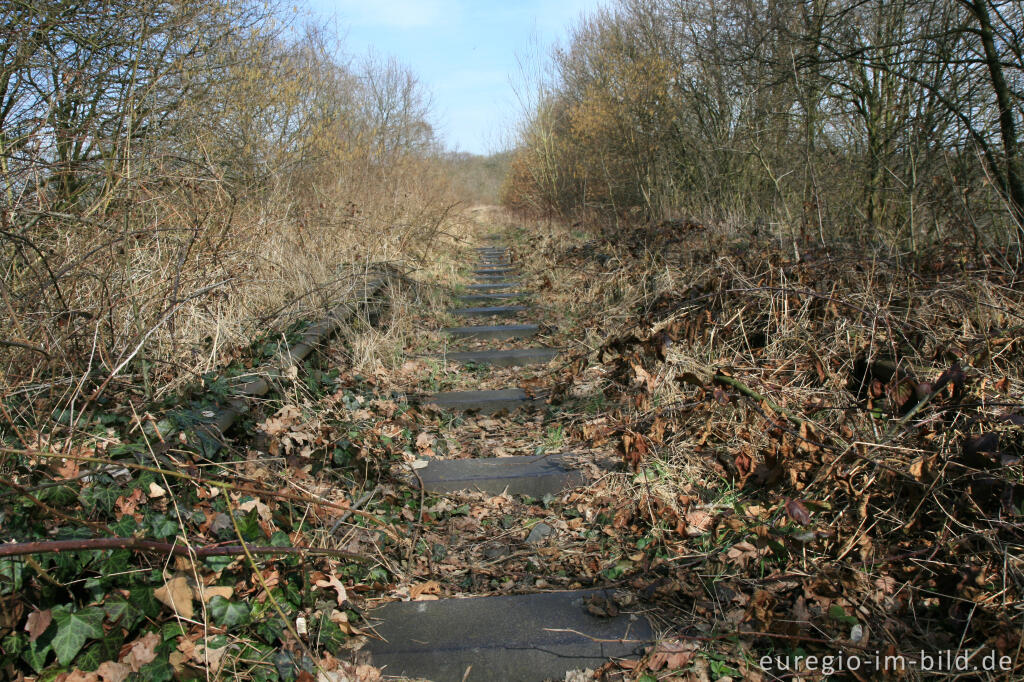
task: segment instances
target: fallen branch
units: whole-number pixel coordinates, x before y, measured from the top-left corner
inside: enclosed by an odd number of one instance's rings
[[[102,538],[14,543],[0,545],[0,557],[7,557],[60,552],[117,549],[125,549],[133,551],[180,556],[192,556],[199,558],[218,556],[244,555],[247,551],[252,554],[269,555],[319,555],[339,557],[363,563],[373,563],[368,557],[342,550],[325,548],[236,545],[214,546],[192,548],[179,544],[134,538],[115,537]]]
[[[25,343],[15,341],[0,339],[0,345],[25,349],[31,351],[41,354],[47,358],[51,357],[47,351],[37,346]]]
[[[775,412],[783,415],[795,423],[802,426],[806,421],[793,412],[773,402],[763,395],[748,387],[744,384],[733,378],[720,373],[716,372],[713,378],[713,383],[724,384],[730,386],[749,398],[753,399],[760,403],[764,403]]]

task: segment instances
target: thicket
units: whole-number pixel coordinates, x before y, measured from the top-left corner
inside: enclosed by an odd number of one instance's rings
[[[904,247],[950,239],[1000,251],[1013,241],[1013,258],[1019,263],[1024,207],[1024,164],[1019,136],[1024,112],[1024,14],[1021,3],[995,0],[911,0],[852,2],[841,0],[620,0],[580,21],[565,47],[555,50],[531,97],[503,197],[508,207],[541,215],[598,219],[606,225],[677,218],[722,219],[785,238],[869,240]]]
[[[444,158],[452,184],[458,196],[464,200],[484,205],[497,205],[500,201],[501,189],[508,170],[511,155],[507,150],[484,156],[462,152],[448,153]]]
[[[167,386],[218,364],[228,347],[342,294],[348,279],[337,266],[399,258],[429,241],[453,206],[443,170],[434,160],[438,148],[429,119],[429,98],[413,74],[399,63],[377,60],[341,61],[335,41],[319,27],[291,25],[264,3],[208,0],[115,2],[6,2],[0,17],[0,294],[0,375],[5,386],[28,380],[49,401],[120,374],[139,384]]]
[[[421,258],[451,233],[456,204],[430,121],[429,97],[412,72],[394,61],[348,59],[329,31],[295,24],[269,3],[246,0],[17,0],[0,4],[0,547],[0,676],[5,679],[164,680],[216,676],[287,681],[341,664],[331,658],[349,634],[343,586],[331,609],[312,601],[315,584],[342,586],[336,576],[381,579],[387,574],[344,546],[359,523],[385,524],[357,508],[360,491],[351,471],[364,425],[350,426],[325,418],[296,459],[252,449],[257,431],[274,436],[276,424],[323,400],[356,405],[357,379],[343,392],[341,376],[364,349],[355,318],[326,367],[287,361],[307,322],[364,295],[363,284],[387,264]],[[269,391],[228,437],[207,426],[234,390],[266,363],[285,364]]]

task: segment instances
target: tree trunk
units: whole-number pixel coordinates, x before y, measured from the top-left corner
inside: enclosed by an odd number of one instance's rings
[[[1024,173],[1022,169],[1011,95],[1004,76],[1003,69],[995,43],[993,29],[988,9],[987,0],[970,0],[969,6],[977,22],[991,82],[996,98],[999,111],[999,123],[1005,158],[1005,193],[1011,205],[1015,218],[1024,226]],[[1021,237],[1024,237],[1024,227],[1019,227]]]

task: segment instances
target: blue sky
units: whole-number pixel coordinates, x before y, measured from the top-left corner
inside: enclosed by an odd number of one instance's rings
[[[405,0],[308,0],[311,10],[321,18],[335,21],[348,55],[357,58],[371,50],[380,57],[393,57],[412,68],[432,95],[434,118],[439,133],[450,149],[486,154],[504,148],[509,140],[509,130],[521,112],[512,84],[519,73],[517,58],[540,48],[546,56],[552,45],[563,40],[579,15],[600,6],[600,0]]]

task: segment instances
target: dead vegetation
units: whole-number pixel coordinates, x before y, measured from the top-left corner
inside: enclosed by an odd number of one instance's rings
[[[1024,412],[1021,396],[1024,309],[1017,277],[988,258],[948,244],[917,254],[855,251],[803,243],[797,253],[693,223],[686,231],[665,224],[593,241],[549,225],[523,234],[518,250],[556,310],[566,310],[558,328],[588,330],[557,377],[552,401],[575,413],[565,447],[613,445],[636,476],[631,493],[617,504],[614,525],[650,539],[631,585],[676,612],[667,624],[669,638],[635,672],[675,669],[684,677],[706,677],[709,664],[726,665],[747,679],[774,677],[756,664],[762,655],[786,657],[800,674],[822,674],[793,658],[814,653],[868,657],[945,650],[1009,657],[990,676],[1008,678],[1020,670],[1019,608],[1022,584]],[[589,401],[607,406],[600,415],[579,408]],[[924,674],[908,667],[891,675]]]
[[[365,558],[331,540],[340,516],[387,529],[355,508],[363,493],[346,469],[348,448],[334,444],[343,434],[327,422],[341,369],[373,371],[409,328],[395,323],[370,333],[380,316],[401,321],[403,310],[371,311],[367,283],[385,277],[397,288],[418,268],[453,269],[452,261],[436,254],[457,246],[468,229],[440,156],[425,92],[411,71],[394,61],[341,59],[336,39],[318,26],[299,27],[268,3],[189,0],[182,2],[7,3],[0,11],[0,522],[0,677],[119,681],[131,674],[154,680],[212,675],[275,680],[330,666],[330,653],[345,636],[339,601],[307,628],[318,640],[297,637],[296,609],[312,607],[310,569],[369,573]],[[290,354],[307,329],[347,302],[361,314],[342,319],[334,369],[315,354],[299,363]],[[213,427],[240,386],[265,378],[271,390],[237,409],[246,413],[227,434]],[[345,472],[316,478],[327,465]]]

